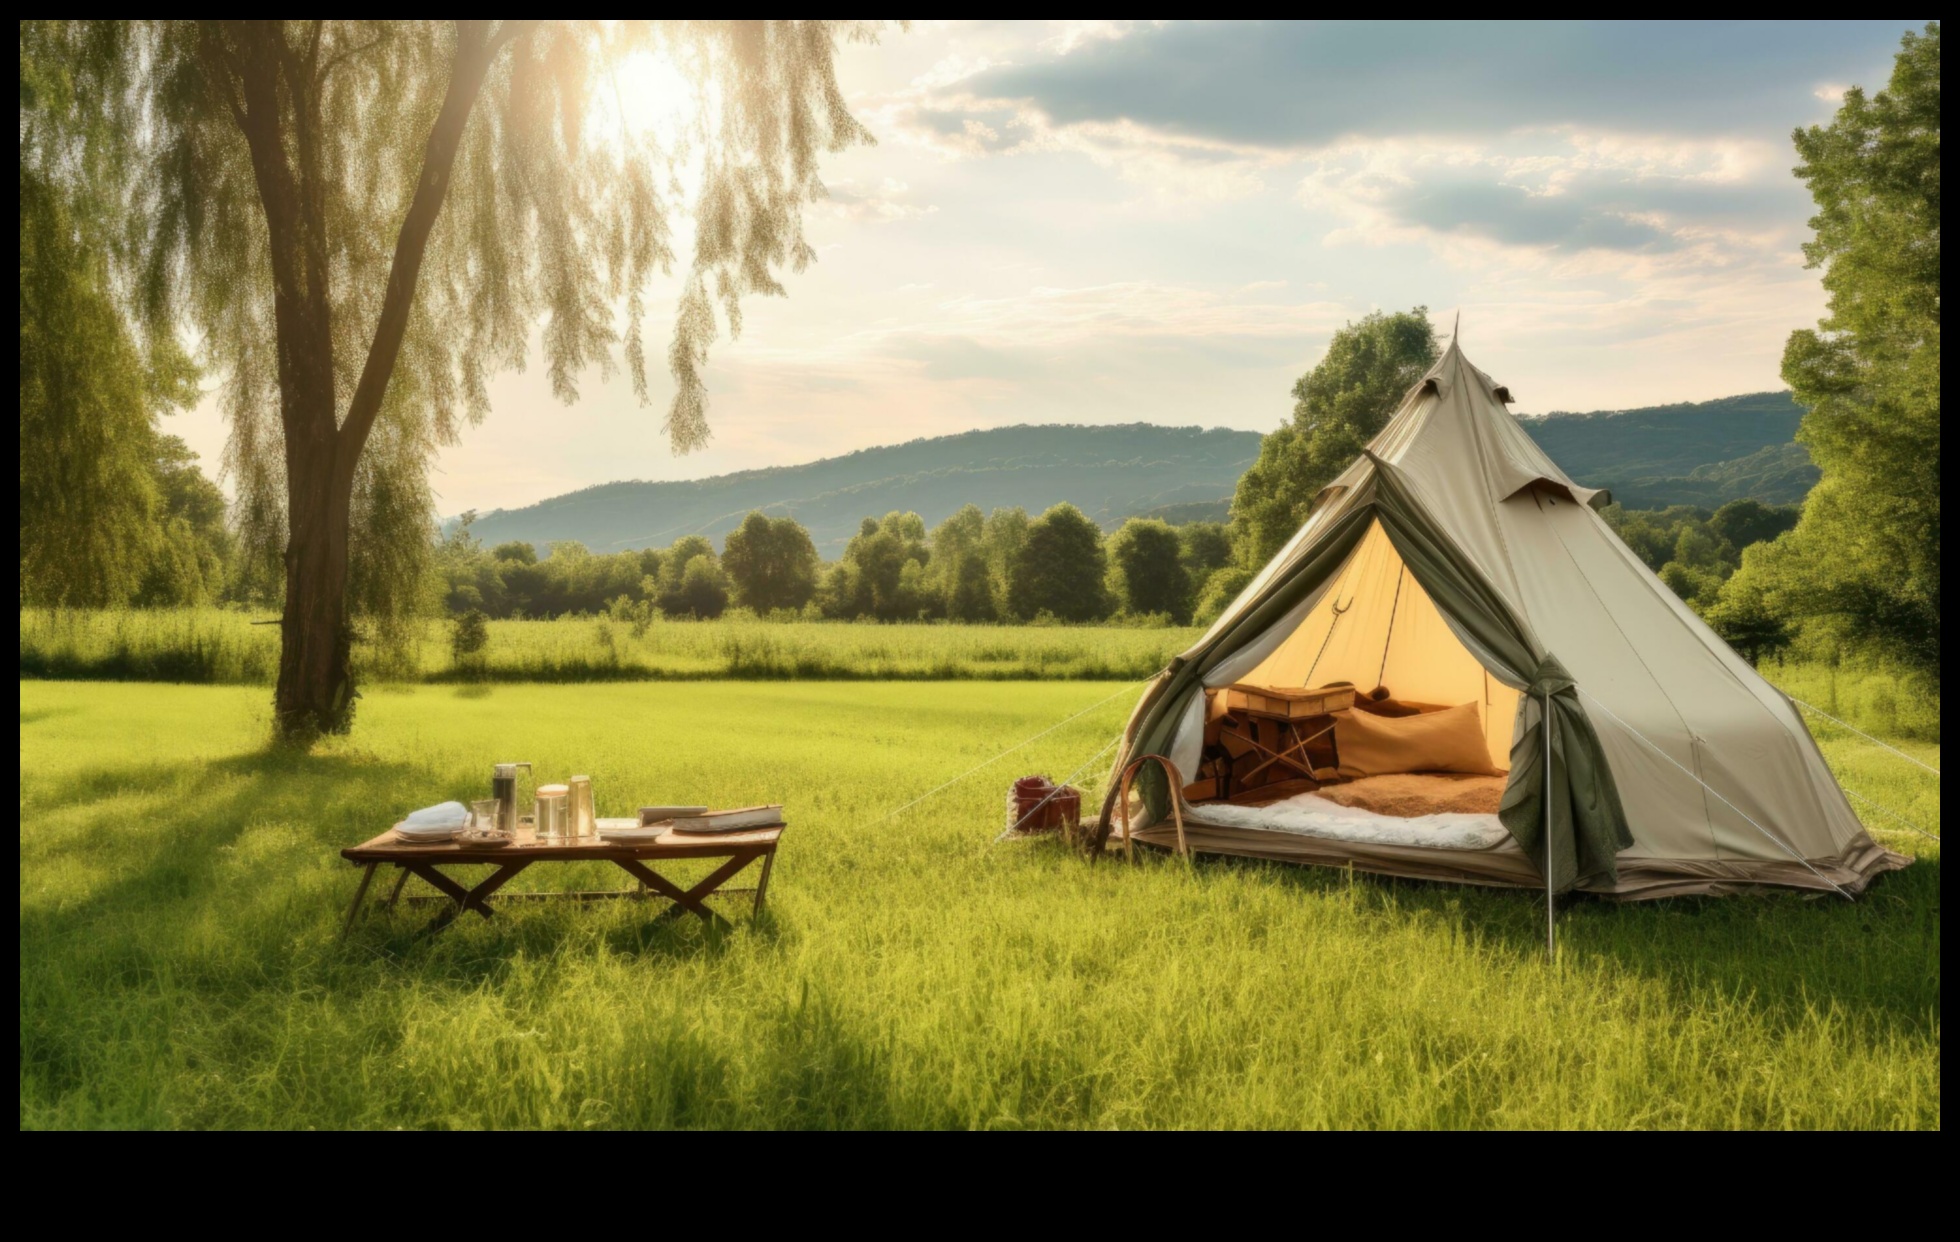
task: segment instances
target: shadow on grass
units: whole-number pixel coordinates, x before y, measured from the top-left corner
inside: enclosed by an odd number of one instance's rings
[[[375,836],[379,818],[427,800],[444,779],[416,764],[270,747],[210,761],[95,766],[63,778],[58,791],[38,791],[24,802],[87,808],[80,819],[64,818],[62,831],[24,838],[21,863],[42,872],[81,873],[87,880],[55,902],[22,899],[20,942],[104,946],[96,928],[138,932],[145,955],[164,950],[170,926],[220,919],[219,934],[245,952],[277,952],[296,941],[333,944],[359,881],[359,869],[340,860],[338,850]],[[649,927],[625,930],[636,954],[678,955],[715,949],[714,939],[686,926],[700,921],[659,918],[669,902],[515,902],[497,904],[491,921],[466,914],[464,925],[484,922],[492,938],[446,933],[441,941],[469,940],[472,952],[549,955],[597,925],[618,931],[593,905],[634,911]],[[406,904],[387,915],[373,909],[394,883],[394,868],[378,868],[367,902],[374,916],[356,923],[349,940],[398,958],[422,958],[438,906]],[[631,879],[608,863],[537,866],[513,882],[507,892],[629,886]],[[751,923],[738,898],[719,899],[740,927]],[[467,888],[488,871],[454,869]],[[411,877],[403,895],[430,893],[425,882]],[[670,876],[687,885],[693,867]],[[468,971],[459,980],[485,977]]]
[[[1771,889],[1724,897],[1689,897],[1626,903],[1585,895],[1560,899],[1555,925],[1563,966],[1628,970],[1662,981],[1686,1007],[1708,993],[1747,998],[1778,1027],[1792,1027],[1822,1005],[1835,1005],[1848,1016],[1866,1019],[1887,1031],[1937,1039],[1940,1022],[1939,982],[1941,860],[1937,855],[1878,878],[1857,900]],[[1290,889],[1349,900],[1364,914],[1395,920],[1429,917],[1460,921],[1473,935],[1526,961],[1545,957],[1545,912],[1542,892],[1476,887],[1221,856],[1201,856],[1194,866],[1201,876],[1251,872]],[[1166,855],[1156,865],[1182,865]]]

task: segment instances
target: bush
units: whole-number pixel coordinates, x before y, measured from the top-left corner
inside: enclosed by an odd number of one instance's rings
[[[487,617],[481,610],[472,608],[453,619],[450,640],[451,652],[456,663],[461,664],[473,662],[486,650],[489,640]]]
[[[1191,620],[1194,625],[1210,625],[1253,579],[1254,571],[1240,567],[1229,566],[1216,570],[1206,582],[1200,594]]]

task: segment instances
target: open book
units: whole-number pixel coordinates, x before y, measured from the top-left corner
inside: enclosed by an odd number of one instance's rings
[[[777,825],[783,822],[783,808],[780,804],[746,808],[711,811],[696,815],[677,816],[672,819],[672,829],[677,832],[706,833],[730,832]]]

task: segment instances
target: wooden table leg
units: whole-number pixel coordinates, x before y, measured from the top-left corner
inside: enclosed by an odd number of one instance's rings
[[[344,940],[349,933],[367,892],[378,864],[371,862],[364,865],[357,891],[350,906],[339,939]]]
[[[712,893],[756,858],[756,852],[743,852],[734,856],[688,890],[684,891],[636,859],[614,859],[616,863],[645,884],[648,888],[675,903],[676,907],[693,913],[707,922],[725,927],[729,926],[726,919],[705,905],[704,898]]]
[[[494,873],[471,889],[467,889],[440,871],[432,862],[420,861],[404,863],[404,867],[426,881],[456,902],[459,911],[472,910],[488,920],[493,914],[485,900],[528,866],[532,860],[517,859],[500,865]]]
[[[759,915],[763,909],[768,884],[773,867],[773,863],[776,851],[772,846],[764,857],[762,870],[757,885],[752,912]]]
[[[385,903],[386,908],[392,911],[397,905],[402,891],[410,873],[405,866],[398,866],[397,878]]]

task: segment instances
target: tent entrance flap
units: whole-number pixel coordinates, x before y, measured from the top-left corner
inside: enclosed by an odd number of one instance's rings
[[[1381,686],[1398,701],[1444,707],[1476,703],[1493,771],[1509,768],[1519,693],[1495,678],[1459,640],[1426,591],[1417,582],[1377,520],[1309,613],[1267,657],[1234,680],[1257,685],[1303,687],[1348,682],[1364,695]],[[1209,675],[1204,684],[1216,690]]]

